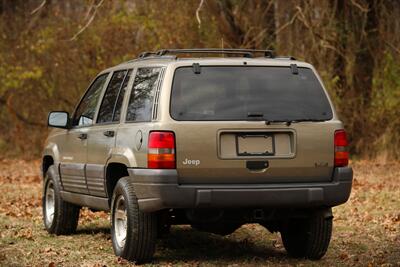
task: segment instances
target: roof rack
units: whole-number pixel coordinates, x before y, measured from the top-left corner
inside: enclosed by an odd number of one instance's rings
[[[275,56],[274,51],[270,50],[245,49],[234,49],[204,48],[197,49],[163,49],[156,52],[144,52],[139,55],[140,60],[141,59],[152,56],[159,56],[183,54],[211,54],[240,55],[247,58],[253,58],[253,53],[263,53],[265,58],[274,58]]]
[[[139,54],[138,58],[143,58],[151,56],[154,56],[158,54],[155,52],[143,52]]]
[[[280,56],[276,57],[276,59],[280,59],[293,60],[297,60],[295,57],[291,56]]]

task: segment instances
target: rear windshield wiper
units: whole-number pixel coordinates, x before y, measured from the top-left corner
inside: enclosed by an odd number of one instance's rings
[[[324,119],[320,119],[306,118],[304,119],[294,119],[288,120],[290,119],[274,120],[265,120],[265,123],[266,125],[270,125],[272,123],[286,123],[287,126],[291,125],[292,123],[303,122],[318,122],[327,121]]]
[[[316,122],[327,121],[324,119],[307,118],[297,119],[268,119],[264,118],[264,114],[261,112],[248,112],[247,114],[247,118],[253,120],[264,120],[266,125],[270,125],[272,123],[286,123],[287,127],[288,126],[293,123],[300,122]]]
[[[294,122],[319,122],[326,121],[326,119],[322,119],[310,118],[306,118],[304,119],[296,119],[291,121]]]

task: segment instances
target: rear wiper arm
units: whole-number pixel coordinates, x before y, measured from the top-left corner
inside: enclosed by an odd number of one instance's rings
[[[272,120],[264,119],[264,114],[260,112],[248,112],[247,115],[248,118],[254,120],[258,120],[265,121],[265,124],[268,125],[271,123],[285,123],[289,126],[290,125],[292,121],[288,120]]]
[[[268,125],[270,125],[272,123],[286,123],[287,126],[291,125],[292,123],[303,122],[316,122],[327,121],[324,119],[320,119],[304,118],[306,119],[301,119],[285,120],[287,119],[279,120],[265,120],[265,124]]]
[[[303,119],[296,119],[291,121],[294,122],[309,122],[307,121],[313,122],[317,122],[326,121],[326,119],[318,119],[310,118],[307,118]]]

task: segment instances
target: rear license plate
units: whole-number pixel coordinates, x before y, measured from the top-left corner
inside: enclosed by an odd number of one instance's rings
[[[275,154],[274,136],[271,134],[239,134],[236,136],[237,156],[270,156]]]

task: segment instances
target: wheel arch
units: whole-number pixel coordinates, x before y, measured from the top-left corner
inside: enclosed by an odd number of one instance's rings
[[[44,178],[48,169],[51,165],[53,165],[58,162],[60,162],[59,156],[59,152],[57,144],[52,142],[49,142],[45,147],[43,151],[42,158],[42,164],[41,169],[42,177]]]
[[[106,187],[106,191],[108,198],[110,206],[111,205],[111,201],[114,189],[119,179],[123,177],[129,176],[128,170],[128,166],[126,164],[119,162],[109,162],[106,167],[105,174],[106,181],[105,182]]]
[[[42,177],[44,178],[50,166],[54,165],[54,160],[52,156],[50,155],[44,155],[42,159],[42,167],[41,165]]]

